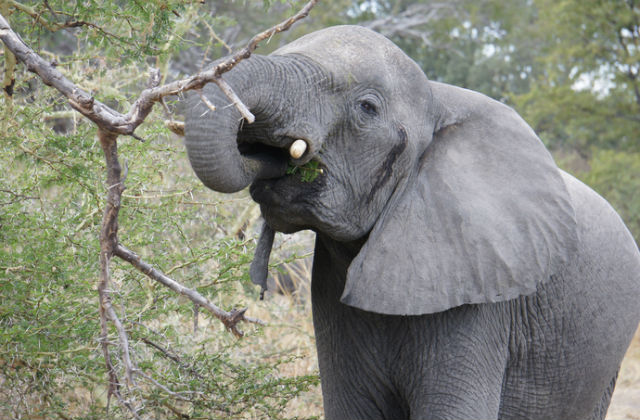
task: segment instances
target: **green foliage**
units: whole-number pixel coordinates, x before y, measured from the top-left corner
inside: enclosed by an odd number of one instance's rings
[[[97,48],[104,53],[94,58],[109,57],[112,64],[118,63],[126,64],[132,60],[139,60],[145,57],[166,53],[165,46],[173,34],[172,30],[176,22],[176,18],[182,14],[191,2],[182,0],[165,0],[121,2],[97,0],[71,2],[60,0],[51,0],[47,2],[37,1],[21,1],[18,8],[24,13],[14,13],[11,20],[14,27],[23,29],[22,34],[37,42],[42,42],[47,46],[60,47],[58,38],[52,37],[50,32],[70,28],[80,44],[83,54],[90,54],[92,48]]]
[[[11,417],[21,414],[52,416],[59,412],[69,416],[104,418],[106,373],[99,343],[98,300],[96,289],[98,274],[98,236],[104,197],[102,152],[94,139],[95,129],[82,121],[73,132],[61,136],[41,121],[46,110],[27,105],[17,106],[9,132],[0,151],[3,170],[0,181],[0,262],[0,371],[7,391],[0,399],[0,417]],[[128,395],[146,401],[149,412],[165,417],[171,413],[169,405],[191,416],[279,418],[288,399],[317,382],[317,376],[281,377],[277,371],[287,358],[268,363],[256,358],[236,358],[234,354],[245,351],[244,344],[220,328],[217,320],[210,321],[195,334],[190,331],[194,307],[168,289],[158,286],[124,262],[114,261],[112,272],[116,288],[114,303],[121,311],[140,368],[181,395],[170,396],[146,382]],[[171,139],[156,124],[139,132],[148,142],[123,139],[120,153],[128,162],[129,172],[121,216],[120,236],[123,243],[223,308],[240,307],[248,304],[237,290],[238,282],[246,283],[253,242],[223,236],[222,226],[232,224],[231,209],[215,201],[189,173],[185,154],[179,140]],[[180,356],[178,364],[146,342],[154,342]],[[201,323],[209,317],[201,310]],[[113,330],[109,340],[118,341]],[[121,409],[112,401],[112,411]],[[239,204],[249,205],[246,197]]]
[[[395,18],[378,29],[385,33],[422,67],[429,78],[482,92],[497,99],[508,100],[511,94],[527,92],[529,88],[530,75],[537,70],[533,65],[537,52],[537,45],[530,36],[531,22],[535,17],[535,10],[531,8],[529,0],[514,0],[506,2],[501,0],[485,0],[480,2],[471,0],[454,0],[446,2],[428,0],[382,2],[372,16],[369,9],[359,16],[365,19],[373,20],[387,16],[391,18],[417,7],[424,7],[421,11],[403,24],[401,19]],[[423,19],[424,23],[417,25],[412,24]],[[362,6],[355,9],[362,10]]]
[[[287,169],[286,173],[289,175],[299,174],[300,180],[305,183],[312,182],[320,175],[324,172],[320,167],[320,161],[312,160],[301,166],[290,165]]]

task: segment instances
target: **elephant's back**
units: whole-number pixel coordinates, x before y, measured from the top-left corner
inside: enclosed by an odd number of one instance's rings
[[[615,284],[617,289],[626,293],[640,293],[640,253],[633,237],[618,214],[607,201],[589,187],[568,173],[561,171],[575,210],[578,227],[578,236],[579,242],[575,268],[583,268],[583,274],[589,276],[595,288],[599,282],[609,290],[611,285]],[[636,323],[640,314],[636,313]],[[635,295],[636,300],[640,296]]]
[[[602,197],[571,175],[561,172],[575,208],[579,242],[576,253],[564,271],[539,287],[538,293],[512,301],[513,326],[510,351],[511,359],[506,378],[502,407],[502,418],[523,418],[544,404],[552,418],[589,418],[608,404],[607,393],[640,319],[640,253],[632,236],[616,212]]]
[[[563,176],[575,208],[579,242],[577,254],[563,275],[563,286],[569,290],[575,290],[575,295],[565,298],[572,304],[565,307],[565,317],[580,325],[585,331],[585,347],[593,349],[594,359],[601,360],[603,364],[614,363],[616,370],[636,330],[640,319],[640,253],[633,237],[618,214],[607,201],[590,188],[574,177],[563,172]]]

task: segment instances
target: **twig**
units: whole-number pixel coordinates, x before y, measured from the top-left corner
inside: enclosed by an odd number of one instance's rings
[[[13,191],[5,189],[0,189],[0,193],[5,193],[10,195],[13,196],[13,200],[6,202],[0,202],[0,206],[13,204],[13,203],[26,200],[38,200],[41,198],[37,196],[26,196],[22,194],[17,193]]]
[[[159,382],[149,375],[141,371],[136,373],[150,382],[157,387],[161,389],[167,394],[177,399],[185,401],[190,401],[182,394],[203,394],[200,392],[196,391],[176,392],[171,390]]]
[[[121,38],[107,31],[103,28],[93,23],[81,20],[72,20],[71,17],[66,21],[62,23],[54,22],[50,22],[42,17],[42,13],[37,12],[34,8],[26,5],[14,0],[5,0],[7,5],[10,5],[25,13],[35,20],[39,24],[51,32],[55,32],[62,29],[82,27],[85,26],[95,29],[105,35],[114,39],[121,40]],[[55,20],[57,15],[45,1],[46,5]]]
[[[108,398],[115,395],[121,405],[127,408],[138,419],[136,409],[123,399],[120,393],[120,381],[111,359],[108,338],[108,320],[112,322],[117,329],[124,359],[126,374],[129,383],[134,384],[133,375],[134,369],[129,352],[129,346],[127,334],[113,308],[109,291],[110,280],[111,280],[109,267],[114,248],[117,243],[118,217],[121,196],[124,186],[121,180],[121,169],[117,155],[117,135],[98,129],[98,138],[103,149],[107,166],[107,184],[113,186],[107,190],[107,201],[104,212],[100,240],[100,277],[98,288],[100,303],[100,315],[101,333],[100,340],[109,377]]]
[[[229,58],[225,60],[214,68],[215,74],[219,75],[228,71],[236,65],[240,61],[249,57],[257,47],[259,43],[266,39],[270,38],[275,34],[288,30],[294,23],[306,17],[318,1],[319,0],[311,0],[297,13],[288,19],[277,25],[253,37],[244,48],[234,54]]]
[[[255,117],[249,110],[242,102],[235,93],[232,89],[224,80],[220,78],[216,78],[214,81],[224,94],[231,100],[233,104],[247,122],[251,124],[255,121]],[[212,108],[215,110],[215,107]]]
[[[203,93],[201,89],[198,89],[197,92],[199,96],[201,99],[209,109],[210,110],[213,112],[215,112],[216,108],[214,104],[211,103],[208,99]]]
[[[177,121],[173,120],[164,120],[164,125],[171,131],[177,135],[182,137],[185,135],[184,128],[184,122]]]
[[[198,329],[199,313],[199,306],[198,304],[194,304],[193,313],[194,318],[193,321],[193,332],[194,334],[197,333]]]
[[[228,52],[230,55],[233,51],[233,50],[223,39],[218,36],[210,24],[205,20],[203,20],[203,24],[206,26],[209,31],[209,33],[213,39],[214,39],[224,47]]]
[[[152,279],[188,298],[194,303],[208,310],[211,314],[217,318],[235,335],[239,337],[243,336],[243,332],[237,328],[237,324],[242,321],[264,325],[264,322],[260,320],[243,316],[247,308],[240,310],[235,309],[230,312],[226,312],[210,302],[195,290],[186,287],[166,275],[142,260],[138,255],[119,244],[115,248],[115,255],[130,263],[140,271]]]
[[[189,419],[191,418],[188,414],[183,413],[175,407],[167,402],[168,401],[163,401],[162,404],[166,407],[178,417],[178,418],[183,419]]]
[[[187,370],[194,376],[199,379],[204,379],[202,375],[201,375],[192,367],[182,361],[179,357],[163,347],[156,343],[144,337],[140,339],[146,344],[154,348],[163,354],[163,356],[175,362],[179,366],[183,369]]]

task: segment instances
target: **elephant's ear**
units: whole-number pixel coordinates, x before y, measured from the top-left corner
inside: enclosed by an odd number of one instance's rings
[[[535,292],[538,285],[559,272],[575,250],[577,241],[575,213],[560,173],[551,156],[530,127],[511,109],[482,95],[458,88],[434,83],[434,98],[450,111],[417,164],[415,172],[395,194],[374,227],[364,245],[349,267],[342,302],[361,309],[384,314],[413,315],[440,312],[460,305],[503,301]]]

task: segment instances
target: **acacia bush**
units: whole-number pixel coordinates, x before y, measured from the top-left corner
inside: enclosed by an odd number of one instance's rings
[[[169,132],[162,123],[166,117],[159,106],[135,133],[145,141],[121,137],[118,148],[127,173],[119,222],[119,239],[146,260],[223,308],[255,306],[257,313],[276,323],[268,334],[262,327],[244,324],[249,336],[239,341],[217,321],[174,292],[155,283],[123,261],[112,261],[112,302],[128,334],[132,356],[143,375],[130,384],[123,379],[120,388],[126,407],[108,399],[108,379],[100,341],[98,278],[99,232],[105,200],[105,163],[94,125],[69,109],[63,96],[18,64],[12,71],[7,49],[0,58],[5,73],[16,78],[1,100],[0,188],[0,390],[0,418],[209,418],[213,417],[276,418],[291,415],[290,401],[319,382],[312,361],[303,372],[290,369],[300,358],[312,355],[312,340],[286,339],[307,314],[296,315],[295,302],[279,298],[255,304],[258,293],[247,278],[254,245],[252,226],[240,218],[252,204],[245,193],[221,197],[205,189],[191,172],[181,139]],[[159,66],[175,77],[173,62],[183,49],[200,49],[203,62],[224,50],[210,37],[201,36],[200,28],[211,34],[233,25],[234,18],[214,15],[199,2],[165,1],[133,2],[88,1],[75,3],[53,1],[45,2],[5,2],[1,12],[26,41],[78,85],[115,109],[127,109],[149,79],[149,65]],[[114,368],[121,370],[117,332],[110,326]],[[295,311],[292,317],[283,316],[285,309]]]

